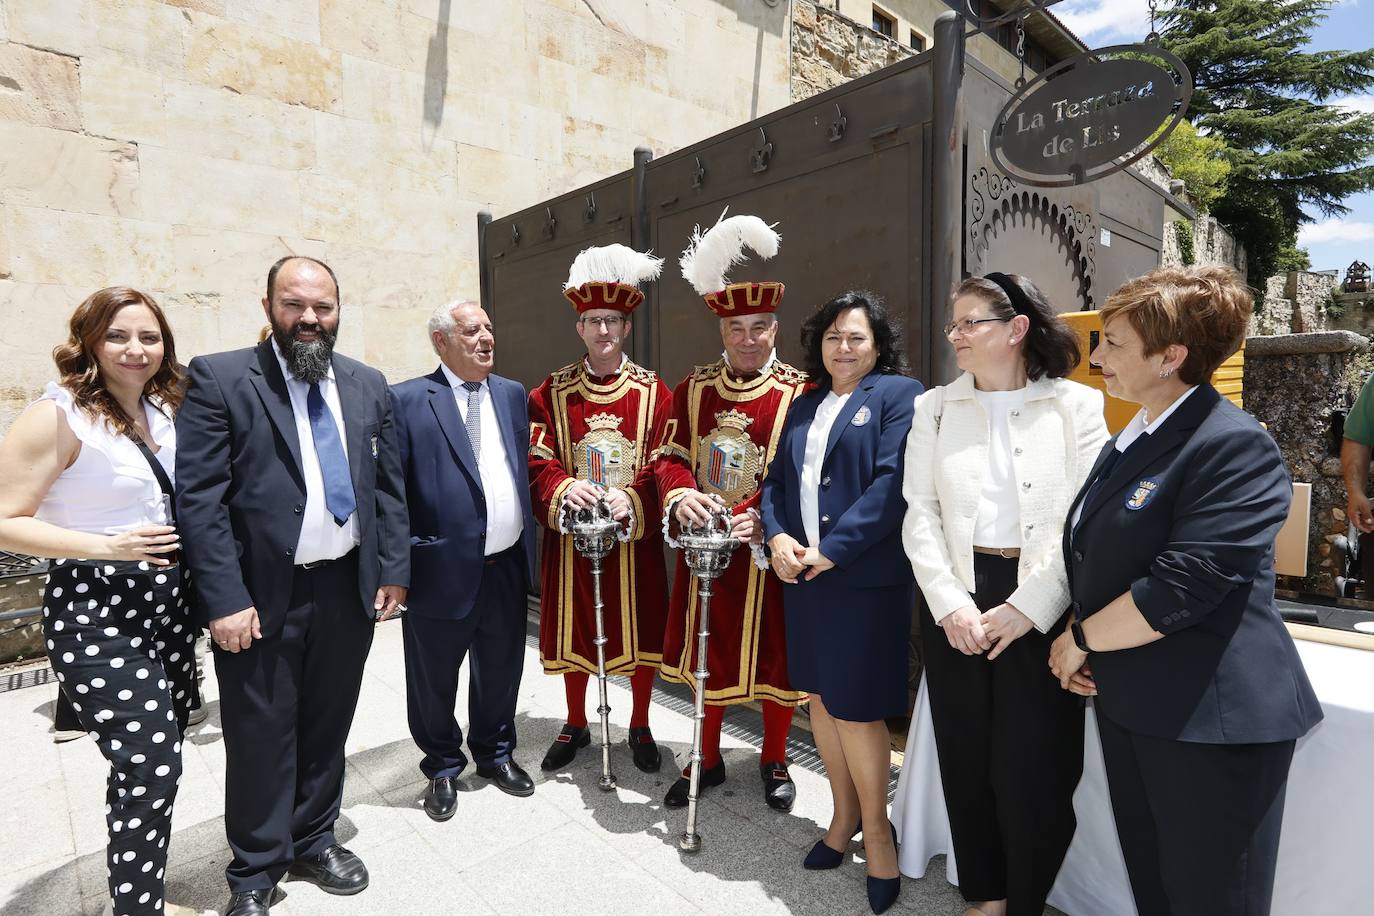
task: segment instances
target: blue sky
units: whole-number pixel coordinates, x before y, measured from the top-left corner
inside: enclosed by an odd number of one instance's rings
[[[1344,217],[1327,220],[1314,213],[1318,221],[1303,227],[1298,241],[1309,251],[1314,269],[1344,269],[1356,258],[1374,264],[1374,193],[1365,193],[1345,200],[1352,211]],[[1064,0],[1053,7],[1055,13],[1090,46],[1141,40],[1149,28],[1147,0]],[[1374,38],[1374,0],[1342,0],[1313,36],[1312,50],[1349,49],[1367,46]],[[1362,111],[1374,111],[1374,93],[1337,101]],[[1167,7],[1167,0],[1161,0],[1159,7]]]

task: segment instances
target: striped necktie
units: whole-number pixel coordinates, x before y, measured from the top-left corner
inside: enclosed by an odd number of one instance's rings
[[[481,443],[480,414],[480,398],[481,382],[463,382],[462,386],[467,392],[467,407],[465,419],[465,425],[474,456],[479,458]]]

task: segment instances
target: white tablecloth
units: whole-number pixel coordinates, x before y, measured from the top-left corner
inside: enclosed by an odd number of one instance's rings
[[[1299,653],[1325,712],[1325,720],[1299,741],[1289,779],[1272,912],[1278,916],[1368,912],[1374,880],[1374,652],[1298,640]],[[1073,799],[1079,826],[1048,902],[1072,916],[1134,916],[1135,910],[1111,812],[1100,745],[1092,709],[1086,715],[1084,775]],[[900,865],[904,875],[923,878],[932,855],[947,854],[946,878],[952,885],[959,883],[936,756],[930,708],[923,678],[918,695],[891,815],[901,840]]]

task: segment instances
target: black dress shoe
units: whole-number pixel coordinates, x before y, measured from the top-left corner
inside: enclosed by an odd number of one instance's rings
[[[665,808],[679,808],[686,807],[689,802],[690,784],[690,767],[680,778],[675,781],[666,794],[664,800]],[[703,769],[699,784],[699,796],[704,794],[705,790],[722,784],[727,779],[723,760],[714,767]]]
[[[633,727],[629,729],[628,743],[631,749],[634,765],[643,772],[657,772],[661,766],[661,753],[648,727]]]
[[[773,809],[784,812],[791,812],[795,799],[795,785],[790,778],[785,761],[770,763],[761,763],[760,770],[765,801]]]
[[[423,806],[426,813],[431,819],[437,822],[446,821],[452,817],[456,810],[456,777],[440,777],[431,779],[425,796]]]
[[[224,916],[267,916],[270,912],[270,900],[271,892],[267,890],[253,890],[233,893],[224,911]]]
[[[501,791],[514,796],[525,797],[534,794],[534,784],[530,776],[517,764],[512,759],[498,765],[477,767],[477,775],[493,781]]]
[[[290,873],[314,883],[327,893],[337,895],[351,895],[359,893],[368,886],[369,880],[367,869],[360,858],[337,843],[315,856],[296,860],[289,868]]]
[[[547,771],[559,770],[567,766],[575,757],[578,749],[588,746],[590,742],[590,733],[586,727],[578,727],[565,724],[549,748],[540,765],[542,770]]]

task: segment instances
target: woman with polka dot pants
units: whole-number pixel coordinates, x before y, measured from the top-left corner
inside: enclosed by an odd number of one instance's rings
[[[115,913],[160,913],[172,807],[181,773],[181,742],[195,686],[194,629],[188,621],[179,566],[153,569],[147,562],[92,563],[57,560],[51,571],[43,609],[43,626],[52,663],[65,689],[71,692],[76,713],[112,766],[106,794],[106,814],[110,835],[108,864]]]
[[[186,602],[187,581],[176,559],[177,537],[165,496],[174,466],[175,436],[171,413],[179,403],[183,376],[164,315],[152,298],[128,288],[111,288],[94,293],[72,314],[69,340],[54,351],[60,378],[16,420],[0,446],[0,549],[53,558],[45,595],[42,622],[49,659],[81,722],[111,766],[106,799],[110,909],[117,916],[163,916],[165,872],[173,806],[181,771],[182,736],[196,695],[194,638]]]

